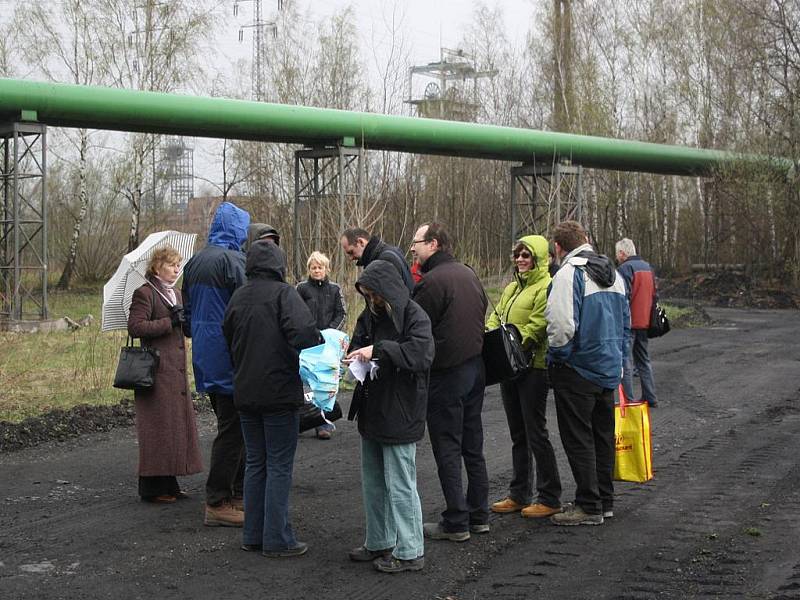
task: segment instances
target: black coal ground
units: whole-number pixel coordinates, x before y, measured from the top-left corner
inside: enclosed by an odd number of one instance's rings
[[[202,527],[203,475],[183,480],[193,498],[167,507],[138,503],[135,484],[136,446],[133,428],[122,427],[0,454],[0,598],[227,598],[255,596],[269,598],[625,598],[800,598],[800,349],[796,342],[800,312],[775,310],[709,309],[713,326],[676,330],[651,344],[661,404],[653,413],[655,479],[645,484],[617,483],[614,517],[599,527],[560,528],[514,515],[491,515],[491,532],[461,544],[427,541],[425,570],[389,576],[348,560],[345,552],[363,541],[358,434],[353,423],[341,422],[333,441],[322,442],[305,433],[298,448],[292,502],[292,520],[300,538],[312,546],[307,556],[276,561],[239,550],[240,530]],[[510,443],[497,387],[488,390],[484,409],[485,443],[493,499],[503,497],[510,474]],[[425,520],[435,520],[441,507],[441,494],[428,441],[418,448],[418,479]],[[567,501],[575,487],[559,440],[552,406],[549,416]],[[206,452],[213,435],[213,417],[200,413],[201,435]]]

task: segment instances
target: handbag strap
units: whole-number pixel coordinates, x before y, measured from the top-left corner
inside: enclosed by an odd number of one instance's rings
[[[493,312],[498,318],[501,326],[505,328],[507,326],[507,322],[500,313],[497,309],[497,307],[491,300],[488,294],[484,293],[488,302],[492,306]]]

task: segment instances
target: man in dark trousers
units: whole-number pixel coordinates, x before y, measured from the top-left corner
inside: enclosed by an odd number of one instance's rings
[[[365,267],[375,260],[384,260],[392,264],[397,269],[409,291],[413,291],[414,283],[410,269],[402,251],[398,247],[387,244],[376,236],[371,236],[366,230],[359,228],[351,228],[344,231],[340,238],[340,243],[345,254],[360,267]]]
[[[229,202],[224,202],[217,209],[208,234],[208,245],[189,260],[184,268],[182,290],[185,309],[185,333],[193,338],[192,361],[197,392],[208,394],[217,419],[218,433],[213,443],[206,492],[205,525],[242,527],[243,522],[242,501],[244,466],[244,448],[239,416],[233,404],[233,368],[222,330],[222,324],[226,308],[233,292],[245,282],[245,257],[240,248],[247,239],[250,218],[248,213]]]
[[[461,542],[468,540],[471,533],[488,533],[488,476],[483,450],[483,432],[481,415],[484,397],[485,377],[481,353],[482,349],[487,299],[480,281],[472,270],[455,259],[452,253],[450,236],[440,223],[427,223],[417,230],[411,246],[412,253],[421,266],[422,278],[415,288],[413,298],[427,313],[431,321],[435,347],[435,356],[430,375],[428,399],[427,424],[446,506],[438,523],[424,523],[424,535],[431,539]],[[462,483],[462,461],[467,473],[467,489],[465,495]]]
[[[588,242],[585,230],[577,221],[564,221],[555,227],[553,237],[557,256],[561,259],[561,265],[552,281],[545,312],[549,348],[547,357],[549,376],[554,393],[560,435],[576,484],[575,503],[563,512],[553,515],[550,520],[557,525],[601,525],[605,518],[613,516],[613,472],[615,457],[614,391],[620,383],[630,317],[624,282],[608,258],[597,254]]]
[[[657,401],[653,374],[648,349],[648,338],[647,331],[650,325],[652,308],[656,298],[656,288],[655,277],[650,264],[637,255],[634,243],[628,238],[623,238],[615,245],[618,271],[625,281],[631,316],[631,328],[628,340],[628,353],[625,359],[623,375],[623,385],[626,396],[630,401],[634,401],[633,380],[634,366],[638,373],[641,385],[642,394],[641,399],[653,407],[657,407]]]

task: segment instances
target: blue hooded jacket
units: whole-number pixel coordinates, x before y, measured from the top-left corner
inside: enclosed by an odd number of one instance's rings
[[[233,395],[233,368],[225,339],[222,332],[222,324],[226,308],[234,291],[245,282],[245,256],[240,249],[247,238],[247,229],[251,219],[248,213],[229,202],[224,202],[217,209],[209,231],[207,246],[189,260],[184,268],[182,290],[186,321],[183,331],[193,339],[192,362],[197,391]]]

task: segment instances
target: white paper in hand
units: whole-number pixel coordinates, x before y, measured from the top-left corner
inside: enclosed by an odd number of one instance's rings
[[[374,361],[364,362],[356,360],[349,364],[349,369],[357,381],[363,384],[366,378],[367,374],[369,374],[371,379],[375,379],[378,369],[378,365]]]

